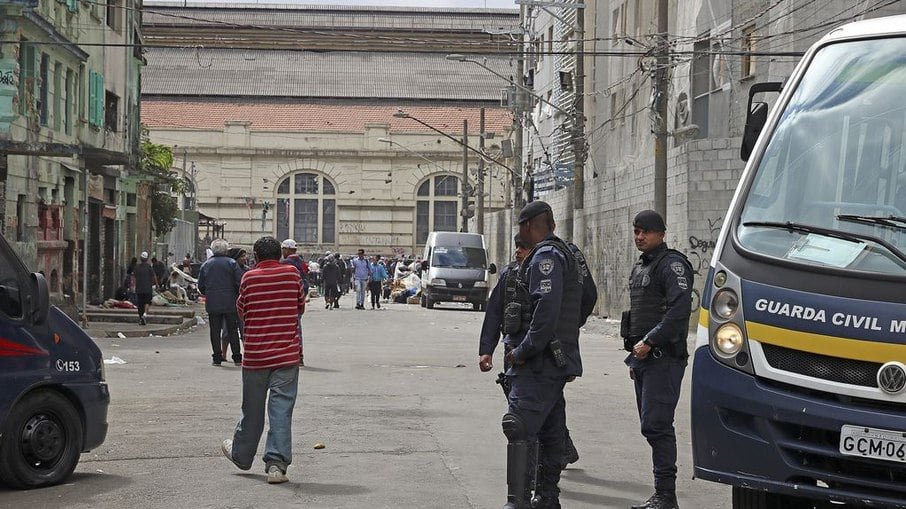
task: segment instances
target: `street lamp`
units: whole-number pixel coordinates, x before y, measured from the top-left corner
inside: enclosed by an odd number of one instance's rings
[[[485,152],[475,148],[443,131],[440,130],[413,116],[401,109],[398,109],[392,116],[396,118],[401,118],[410,119],[453,141],[464,148],[477,154],[484,160],[498,165],[506,169],[513,174],[517,174],[517,172],[505,164],[489,155]]]
[[[477,60],[472,59],[462,54],[449,54],[444,57],[449,61],[463,62],[472,63],[484,69],[494,75],[508,82],[512,85],[537,99],[541,102],[550,106],[574,122],[575,122],[574,114],[565,110],[544,98],[543,96],[536,94],[533,90],[498,72],[492,68]]]

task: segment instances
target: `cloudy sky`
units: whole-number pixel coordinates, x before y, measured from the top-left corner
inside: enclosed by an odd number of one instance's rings
[[[404,6],[427,7],[451,7],[472,8],[476,7],[499,8],[516,8],[515,0],[262,0],[258,1],[254,0],[189,0],[189,2],[220,3],[255,3],[288,4],[329,5],[357,5],[380,6]],[[151,5],[156,2],[152,0],[144,3]]]

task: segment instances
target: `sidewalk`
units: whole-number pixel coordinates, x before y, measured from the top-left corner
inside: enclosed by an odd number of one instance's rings
[[[138,337],[167,336],[183,332],[197,325],[197,316],[207,321],[207,316],[204,311],[204,304],[193,303],[183,307],[173,307],[151,306],[146,316],[147,325],[142,326],[138,322],[138,315],[136,309],[115,309],[96,306],[89,306],[87,312],[89,323],[83,329],[94,339],[117,337]]]

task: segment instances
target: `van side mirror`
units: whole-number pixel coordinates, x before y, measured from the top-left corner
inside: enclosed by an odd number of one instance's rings
[[[31,279],[33,295],[30,304],[31,319],[34,324],[39,325],[46,321],[49,309],[49,292],[48,285],[45,278],[42,274],[36,272],[31,274]]]
[[[428,260],[423,260],[421,263],[421,269],[422,271],[426,271],[428,270],[430,265],[429,264]]]
[[[756,93],[779,92],[782,90],[782,83],[778,82],[768,82],[754,85],[750,88],[748,102],[748,107],[745,126],[740,149],[740,156],[743,161],[748,161],[756,143],[767,121],[769,109],[766,102],[753,100]]]
[[[497,268],[496,264],[492,263],[489,265],[488,272],[490,274],[496,274],[497,272]]]

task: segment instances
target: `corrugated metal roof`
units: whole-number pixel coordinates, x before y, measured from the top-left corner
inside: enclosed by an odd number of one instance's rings
[[[148,64],[143,70],[142,94],[153,95],[233,96],[331,98],[419,99],[444,100],[497,100],[507,82],[474,64],[446,61],[444,55],[419,53],[326,52],[216,49],[157,49],[148,49],[146,56]],[[487,59],[487,65],[505,75],[511,75],[515,69],[509,67],[508,59]]]
[[[166,25],[200,25],[229,23],[233,24],[282,27],[328,29],[396,29],[412,31],[465,31],[480,32],[486,28],[506,27],[515,29],[519,25],[518,10],[492,9],[445,9],[333,6],[233,4],[191,4],[187,7],[170,3],[154,4],[146,2],[142,20],[145,26]],[[176,17],[172,15],[198,19],[196,20]],[[211,23],[198,20],[210,20]]]

